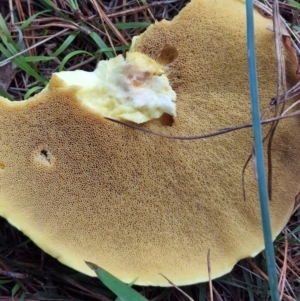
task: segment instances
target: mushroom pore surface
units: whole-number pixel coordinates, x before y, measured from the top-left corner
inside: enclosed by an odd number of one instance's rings
[[[244,129],[215,137],[193,141],[184,141],[167,139],[140,132],[104,119],[91,109],[83,105],[77,95],[80,87],[68,86],[54,74],[47,89],[26,101],[12,102],[0,97],[0,214],[27,235],[44,250],[65,264],[91,276],[95,273],[86,266],[85,261],[93,262],[128,283],[138,278],[135,284],[169,286],[162,274],[177,285],[208,281],[207,254],[210,249],[211,276],[215,278],[229,272],[237,261],[248,256],[254,256],[264,248],[254,162],[250,161],[245,172],[246,201],[243,200],[241,178],[244,164],[251,153],[253,144],[252,129]],[[248,80],[245,28],[245,7],[242,0],[193,0],[172,22],[164,21],[158,22],[135,40],[132,50],[143,53],[159,61],[161,49],[167,44],[178,48],[178,58],[165,67],[171,84],[177,95],[177,116],[172,126],[164,126],[156,119],[139,126],[153,131],[175,136],[198,135],[251,121]],[[299,117],[281,120],[277,128],[272,149],[272,199],[269,203],[273,238],[280,232],[290,217],[299,188],[300,161],[299,156]],[[272,23],[255,12],[255,21],[259,90],[262,110],[267,108],[272,97],[276,95],[276,63],[273,32],[266,28]],[[288,51],[287,62],[288,81],[291,85],[296,79],[296,56]],[[265,134],[270,125],[264,125]]]

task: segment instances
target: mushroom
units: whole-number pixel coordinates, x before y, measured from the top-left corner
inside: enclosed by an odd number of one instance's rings
[[[126,59],[121,55],[107,61],[100,61],[97,67],[93,72],[89,72],[81,70],[60,72],[55,74],[65,82],[66,86],[77,85],[84,79],[85,83],[76,94],[82,104],[99,113],[103,116],[121,120],[132,121],[136,123],[142,123],[156,118],[160,118],[163,114],[167,114],[171,116],[176,116],[176,106],[175,104],[176,94],[170,86],[168,79],[159,63],[144,54],[135,52],[126,53]]]
[[[25,101],[12,102],[0,97],[0,214],[31,238],[37,245],[63,263],[88,275],[95,274],[86,266],[85,261],[93,262],[125,282],[136,280],[137,285],[169,286],[165,276],[178,286],[208,281],[207,254],[210,249],[211,277],[216,278],[230,271],[239,259],[259,254],[264,247],[254,162],[250,161],[245,171],[245,185],[246,197],[244,201],[241,179],[243,167],[252,149],[253,137],[249,128],[206,139],[191,141],[168,139],[140,132],[103,118],[99,112],[84,104],[78,95],[85,84],[85,77],[75,86],[66,84],[67,79],[54,73],[46,90]],[[157,22],[135,40],[132,51],[140,52],[158,61],[164,69],[177,96],[177,115],[172,126],[164,126],[155,118],[138,127],[173,136],[198,135],[251,121],[250,115],[245,27],[245,6],[241,0],[193,0],[171,21]],[[291,118],[280,121],[274,137],[272,152],[272,199],[269,203],[273,240],[279,234],[291,215],[299,188],[299,118]],[[259,89],[262,110],[268,107],[276,92],[276,63],[273,32],[267,29],[271,22],[255,12],[255,20]],[[296,81],[296,55],[287,48],[287,72],[289,85]],[[169,49],[170,53],[161,55],[161,49]],[[178,58],[174,51],[174,47],[178,48]],[[264,125],[264,134],[270,126]]]

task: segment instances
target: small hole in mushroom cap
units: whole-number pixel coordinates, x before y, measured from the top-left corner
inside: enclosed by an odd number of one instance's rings
[[[165,44],[158,58],[157,57],[157,62],[161,63],[159,64],[164,64],[166,65],[171,63],[177,59],[178,55],[178,51],[175,47],[168,44]]]
[[[35,160],[40,163],[49,167],[53,165],[54,161],[54,158],[50,151],[44,148],[43,148],[38,151],[38,152],[35,156]]]
[[[43,149],[42,151],[41,149],[40,155],[43,160],[46,160],[50,165],[51,163],[51,155],[47,150]]]
[[[2,162],[0,162],[0,170],[5,168],[5,164]]]
[[[46,158],[48,158],[48,151],[43,149],[42,151],[41,149],[40,155]]]
[[[164,113],[159,119],[160,123],[164,126],[172,126],[174,122],[174,120],[173,116],[170,115],[166,113]]]

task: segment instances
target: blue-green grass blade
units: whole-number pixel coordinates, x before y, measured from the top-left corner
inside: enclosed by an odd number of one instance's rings
[[[4,19],[3,18],[2,14],[0,14],[0,33],[1,35],[6,37],[9,43],[13,45],[16,49],[17,47],[17,45],[12,38],[8,29],[6,25],[6,23]]]
[[[19,35],[17,45],[17,47],[14,47],[19,50],[24,50],[26,48],[25,45],[23,37],[23,33],[19,27],[17,26],[16,25],[16,30],[17,30]],[[27,55],[27,52],[26,53]]]
[[[129,288],[130,287],[136,282],[137,278],[136,279],[128,284]],[[117,301],[123,301],[118,297],[114,300]]]
[[[224,284],[232,286],[238,288],[245,290],[246,290],[246,288],[245,283],[237,279],[230,279],[222,278],[217,280],[218,283],[224,283]]]
[[[242,268],[243,275],[246,283],[248,295],[249,295],[249,301],[253,301],[255,300],[254,298],[254,294],[252,289],[252,285],[249,274],[248,273],[246,269],[246,266],[244,262],[242,260],[241,264],[244,268],[243,270]]]
[[[116,294],[120,301],[148,301],[148,300],[136,291],[129,286],[118,279],[103,269],[90,262],[86,262],[89,267],[93,270],[94,270],[98,277],[103,283],[106,286],[115,294]]]
[[[20,295],[19,301],[25,301],[26,299],[26,293],[24,292],[22,292],[21,297]]]
[[[255,282],[257,287],[261,288],[262,291],[263,284],[265,281],[264,279],[259,276],[257,276],[253,278]],[[253,260],[256,265],[259,266],[261,265],[259,260],[257,259],[259,258],[254,258]]]
[[[246,0],[247,28],[247,44],[250,87],[252,114],[253,127],[255,147],[256,164],[258,179],[258,183],[260,203],[263,226],[263,230],[266,252],[266,257],[268,272],[271,296],[272,301],[279,301],[279,298],[275,258],[272,238],[268,202],[268,197],[264,165],[263,148],[259,106],[258,87],[257,78],[256,61],[255,50],[254,31],[253,8],[253,0]]]
[[[207,283],[201,283],[197,286],[199,287],[199,292],[198,301],[206,301],[206,291]]]
[[[53,301],[57,300],[58,301],[62,301],[62,297],[58,293],[44,292],[40,291],[36,291],[33,295],[35,299],[33,300],[49,300]],[[68,299],[66,300],[70,300],[72,299]]]

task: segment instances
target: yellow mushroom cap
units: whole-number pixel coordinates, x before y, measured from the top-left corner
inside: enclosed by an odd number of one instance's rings
[[[207,254],[210,249],[211,276],[215,278],[229,272],[238,260],[259,253],[264,247],[254,165],[252,160],[245,171],[246,201],[243,200],[241,178],[243,167],[252,149],[253,142],[252,129],[246,129],[207,139],[194,141],[182,141],[166,139],[142,133],[104,119],[82,103],[78,96],[81,87],[69,86],[55,74],[47,88],[39,94],[23,102],[12,102],[0,97],[0,214],[26,234],[44,250],[65,264],[89,275],[95,274],[86,266],[85,261],[93,262],[128,283],[138,278],[135,284],[169,286],[161,274],[179,286],[208,280]],[[178,47],[178,58],[167,66],[170,82],[177,95],[177,116],[172,126],[163,126],[157,119],[140,126],[156,132],[177,136],[201,134],[251,121],[245,31],[245,5],[240,0],[194,0],[171,22],[163,21],[151,26],[134,44],[133,49],[158,59],[165,44]],[[269,203],[273,238],[280,232],[290,217],[299,188],[300,161],[299,156],[299,119],[287,119],[280,122],[274,138],[272,152],[273,182],[272,199]],[[267,108],[276,91],[276,64],[273,33],[268,28],[272,22],[255,13],[256,42],[260,99],[262,109]],[[290,84],[295,80],[296,56],[290,52],[287,72]]]

